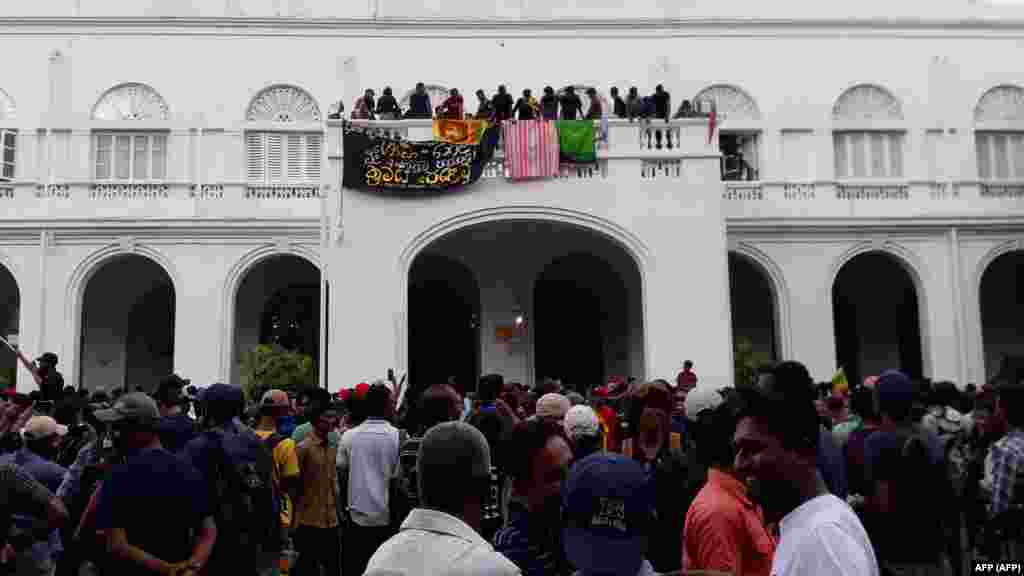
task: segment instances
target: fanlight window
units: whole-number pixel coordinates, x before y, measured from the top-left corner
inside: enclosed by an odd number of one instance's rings
[[[864,122],[882,120],[899,121],[903,119],[903,115],[900,103],[890,92],[878,86],[863,84],[852,87],[844,92],[836,102],[833,108],[833,119],[838,121],[853,122]]]
[[[305,123],[318,122],[322,119],[319,107],[314,99],[305,91],[296,87],[287,85],[276,85],[267,88],[260,92],[252,101],[247,109],[246,116],[246,121],[255,121],[285,123]]]
[[[1024,89],[1018,86],[1004,85],[990,89],[980,99],[973,114],[976,122],[1024,122]]]
[[[136,120],[149,121],[164,121],[169,119],[169,109],[165,101],[157,92],[147,85],[136,83],[126,83],[115,87],[104,93],[94,107],[91,116],[93,120],[110,121]]]
[[[721,84],[710,86],[700,91],[693,99],[693,103],[710,101],[714,102],[716,113],[722,115],[725,120],[741,120],[756,121],[761,119],[761,114],[755,101],[745,92],[735,86]]]

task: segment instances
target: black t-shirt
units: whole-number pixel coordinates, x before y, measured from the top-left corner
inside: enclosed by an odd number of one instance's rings
[[[423,117],[427,118],[431,117],[432,113],[429,97],[429,95],[425,93],[421,94],[415,93],[410,97],[410,108],[407,114],[411,117]]]
[[[578,95],[574,94],[566,94],[561,97],[561,119],[576,119],[582,108],[582,104]]]
[[[556,118],[558,109],[558,99],[553,95],[543,95],[540,101],[540,105],[543,117],[547,119],[552,119]]]
[[[652,96],[654,102],[655,114],[656,118],[668,118],[669,112],[669,104],[670,96],[668,92],[656,93]]]
[[[625,102],[620,96],[616,96],[614,100],[614,115],[620,118],[625,118],[627,115],[627,110]]]
[[[61,373],[52,368],[47,373],[43,380],[40,390],[43,400],[56,402],[62,399],[64,384],[64,380]]]
[[[492,102],[495,110],[496,116],[498,120],[510,119],[512,115],[512,110],[514,103],[512,96],[508,93],[502,94],[499,93],[494,95]]]
[[[534,112],[525,98],[519,98],[516,103],[515,108],[518,112],[518,120],[531,120],[535,118]]]
[[[386,95],[382,95],[377,103],[377,113],[384,114],[397,112],[398,108],[396,99],[392,96]]]

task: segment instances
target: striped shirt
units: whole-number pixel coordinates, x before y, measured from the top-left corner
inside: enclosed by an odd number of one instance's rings
[[[990,514],[994,517],[1009,509],[1011,505],[1021,502],[1024,495],[1019,491],[1024,489],[1024,432],[1020,429],[1012,429],[1006,436],[994,444],[990,450],[992,477],[992,498],[990,510]]]

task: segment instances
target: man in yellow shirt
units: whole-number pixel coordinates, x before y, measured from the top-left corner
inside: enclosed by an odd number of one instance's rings
[[[279,433],[277,427],[278,420],[288,415],[291,409],[288,395],[282,390],[272,389],[265,392],[261,400],[260,417],[255,430],[256,435],[263,440],[272,453],[274,464],[273,475],[276,491],[280,496],[279,501],[281,509],[281,524],[283,540],[287,542],[293,519],[292,506],[295,493],[299,485],[300,472],[295,443],[292,439]]]

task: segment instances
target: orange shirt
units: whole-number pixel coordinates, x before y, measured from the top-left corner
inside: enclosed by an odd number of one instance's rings
[[[733,476],[710,468],[707,480],[690,507],[685,517],[682,567],[687,570],[712,570],[728,572],[736,576],[769,576],[776,543],[767,530],[760,509],[750,501],[746,494],[744,485]]]

